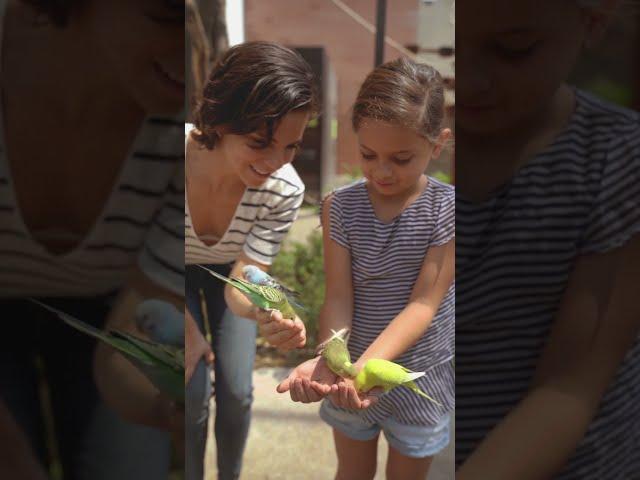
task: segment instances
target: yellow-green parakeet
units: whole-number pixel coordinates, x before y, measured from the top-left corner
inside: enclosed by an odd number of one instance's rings
[[[284,319],[296,319],[296,313],[290,304],[285,293],[279,289],[269,286],[257,285],[247,281],[237,278],[229,278],[219,274],[201,265],[199,266],[218,279],[227,283],[237,289],[245,295],[253,305],[266,310],[273,309],[280,310]]]
[[[403,386],[441,406],[440,403],[420,390],[415,383],[414,380],[425,375],[425,372],[413,372],[400,365],[387,360],[379,359],[370,359],[364,365],[362,369],[357,375],[355,379],[355,383],[356,389],[365,393],[375,387],[381,387],[385,393],[396,387]]]
[[[357,373],[355,368],[351,362],[350,355],[347,346],[347,339],[349,330],[346,327],[336,332],[332,330],[333,334],[331,338],[325,342],[320,351],[328,366],[332,372],[344,378],[355,378]]]

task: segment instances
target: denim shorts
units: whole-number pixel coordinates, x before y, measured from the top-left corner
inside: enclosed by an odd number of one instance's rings
[[[362,441],[367,441],[373,439],[382,431],[390,446],[403,455],[414,458],[422,458],[436,455],[446,448],[450,440],[450,414],[446,414],[437,425],[424,426],[420,425],[407,425],[399,423],[390,417],[379,423],[372,423],[364,419],[357,413],[335,407],[329,399],[325,399],[322,403],[319,413],[321,417],[325,422],[351,439]]]

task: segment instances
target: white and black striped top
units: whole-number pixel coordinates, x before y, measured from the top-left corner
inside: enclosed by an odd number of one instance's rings
[[[0,146],[0,288],[2,297],[42,296],[80,297],[106,294],[122,287],[132,267],[137,264],[153,281],[181,295],[184,291],[183,203],[184,161],[182,145],[183,120],[178,119],[149,118],[145,122],[134,143],[130,157],[126,161],[102,212],[89,232],[72,251],[59,255],[53,254],[33,239],[20,214],[2,139]]]
[[[247,187],[236,210],[235,214],[226,231],[216,244],[208,247],[196,234],[191,221],[186,193],[184,197],[185,259],[186,264],[232,264],[242,252],[251,259],[263,264],[271,265],[279,251],[283,240],[297,217],[304,197],[305,186],[291,164],[286,164],[274,173],[258,188]],[[185,124],[185,135],[194,127],[190,124]]]
[[[349,339],[349,350],[354,362],[407,305],[429,247],[442,245],[455,237],[455,196],[453,187],[430,177],[427,186],[420,196],[390,223],[384,223],[378,219],[370,201],[365,180],[334,191],[330,208],[330,237],[351,252],[354,303],[351,335]],[[432,425],[437,423],[445,413],[453,410],[455,398],[452,359],[454,355],[455,307],[454,303],[455,287],[452,283],[429,328],[416,344],[394,361],[413,371],[427,371],[427,375],[415,381],[420,388],[443,404],[442,408],[404,388],[397,388],[382,396],[377,404],[358,413],[371,422],[379,422],[389,417],[400,423],[412,425]]]
[[[582,254],[607,251],[618,247],[640,232],[640,115],[605,103],[584,92],[576,91],[577,105],[568,126],[556,141],[519,170],[515,176],[489,199],[481,203],[473,203],[458,195],[456,218],[458,233],[456,245],[457,290],[456,427],[456,462],[461,464],[487,434],[525,395],[556,314],[574,262]],[[620,368],[583,440],[558,479],[640,479],[640,342],[636,341]]]

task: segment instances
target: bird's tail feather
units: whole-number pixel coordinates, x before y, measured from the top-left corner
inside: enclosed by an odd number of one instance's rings
[[[417,394],[421,396],[442,407],[443,405],[439,402],[425,393],[417,387],[417,385],[413,382],[403,384]]]
[[[238,289],[244,293],[249,293],[249,289],[240,281],[238,279],[226,277],[202,265],[197,265],[206,271],[213,276],[233,286]]]

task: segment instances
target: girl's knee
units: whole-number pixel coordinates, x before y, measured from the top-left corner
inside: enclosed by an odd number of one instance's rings
[[[363,465],[359,466],[355,465],[351,466],[345,466],[339,465],[338,470],[336,474],[335,480],[373,480],[375,476],[376,472],[376,467],[375,463],[372,465]]]

